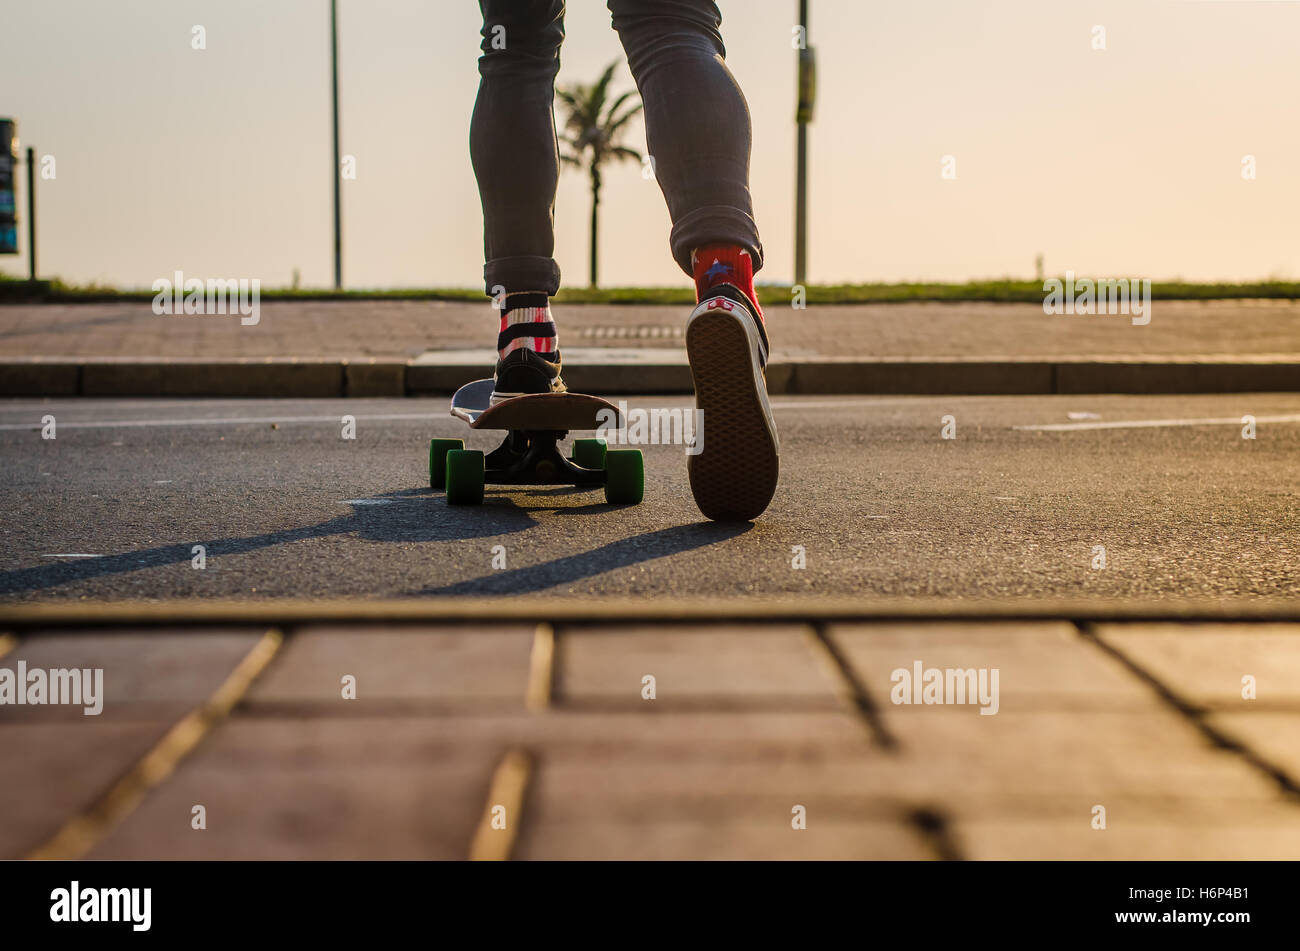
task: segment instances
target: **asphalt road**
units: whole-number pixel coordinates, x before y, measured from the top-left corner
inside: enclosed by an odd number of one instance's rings
[[[472,433],[446,414],[446,400],[12,400],[0,404],[0,598],[7,600],[109,598],[437,597],[446,595],[803,596],[1059,597],[1142,598],[1293,596],[1300,592],[1300,394],[1202,396],[785,398],[775,400],[782,441],[782,482],[770,511],[754,524],[722,525],[704,521],[691,501],[681,447],[647,446],[647,498],[637,507],[607,507],[599,491],[491,489],[482,508],[451,508],[427,486],[427,438],[471,436],[470,448],[492,448],[493,435]],[[356,417],[356,439],[341,439],[343,415]],[[1256,417],[1257,439],[1243,439],[1241,417]],[[685,406],[684,399],[654,398],[632,406]],[[41,419],[55,416],[56,439],[42,439]],[[945,415],[955,418],[956,439],[940,438]],[[194,545],[206,546],[206,566],[194,567]],[[504,546],[505,568],[492,567],[497,545]],[[807,567],[793,567],[799,545]]]

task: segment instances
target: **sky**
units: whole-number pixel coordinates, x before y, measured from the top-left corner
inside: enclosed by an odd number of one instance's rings
[[[1040,252],[1048,273],[1210,280],[1300,279],[1299,1],[1255,0],[811,0],[809,39],[818,59],[818,101],[809,136],[809,281],[817,283],[1031,277]],[[181,269],[187,276],[259,279],[266,287],[288,286],[296,268],[308,287],[333,283],[328,0],[0,0],[0,116],[16,118],[22,144],[54,158],[54,177],[37,183],[40,276],[139,288]],[[471,0],[339,0],[342,153],[355,156],[357,178],[343,182],[344,282],[347,287],[481,287],[481,211],[468,154],[468,126],[477,86],[478,8]],[[745,91],[753,118],[752,192],[768,263],[759,280],[786,284],[793,278],[795,0],[720,0],[729,65]],[[674,285],[684,280],[668,253],[669,218],[657,185],[628,163],[608,169],[601,199],[603,285]],[[622,53],[601,0],[570,0],[559,83],[589,81]],[[584,175],[567,172],[556,199],[557,257],[568,284],[585,285],[590,200]],[[22,256],[0,258],[0,272],[25,274]],[[645,132],[638,121],[627,143],[643,150]],[[195,25],[204,27],[206,49],[191,48]],[[1255,179],[1242,177],[1244,157],[1253,155]],[[617,88],[633,87],[623,64]]]

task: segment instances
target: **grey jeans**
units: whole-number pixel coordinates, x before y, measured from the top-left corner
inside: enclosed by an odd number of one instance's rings
[[[724,61],[720,13],[712,0],[607,0],[643,104],[649,152],[673,222],[669,243],[674,260],[690,275],[692,249],[717,242],[748,248],[756,272],[762,265],[762,249],[754,219],[748,181],[751,127],[747,101]],[[479,68],[481,80],[471,122],[470,148],[484,213],[485,289],[557,292],[561,273],[554,259],[553,218],[559,163],[553,106],[554,84],[564,32],[564,0],[480,0],[484,20]]]

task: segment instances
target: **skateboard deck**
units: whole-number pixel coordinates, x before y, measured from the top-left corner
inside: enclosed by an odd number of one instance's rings
[[[603,399],[585,394],[569,393],[527,395],[513,398],[491,407],[490,399],[494,384],[492,379],[484,379],[467,384],[458,389],[452,398],[450,411],[452,415],[466,422],[474,429],[524,431],[590,431],[602,425],[617,427],[619,422],[619,408]]]
[[[505,439],[498,448],[488,453],[466,450],[462,439],[432,439],[430,446],[430,487],[446,491],[448,504],[481,504],[485,485],[569,485],[581,488],[603,487],[607,501],[614,504],[638,504],[642,499],[644,487],[643,455],[636,449],[608,450],[604,438],[574,439],[571,456],[562,456],[557,445],[571,431],[591,431],[603,427],[619,428],[623,423],[618,407],[601,398],[577,393],[531,394],[512,398],[491,406],[494,381],[486,378],[461,386],[451,398],[450,413],[474,429],[506,431]]]

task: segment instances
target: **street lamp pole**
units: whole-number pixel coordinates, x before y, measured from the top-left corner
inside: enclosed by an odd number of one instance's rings
[[[34,283],[37,279],[36,213],[35,180],[35,153],[34,148],[29,146],[26,151],[27,177],[28,231],[29,280]]]
[[[813,51],[808,41],[808,0],[800,0],[799,5],[800,46],[798,52],[797,82],[798,86],[798,101],[796,117],[797,129],[795,237],[795,283],[802,284],[806,281],[807,263],[807,126],[812,117],[815,94],[815,64]]]
[[[334,285],[336,290],[342,290],[342,257],[340,181],[341,173],[339,127],[338,65],[337,0],[330,0],[331,32],[332,104],[333,163],[332,168],[333,194],[334,262]]]

